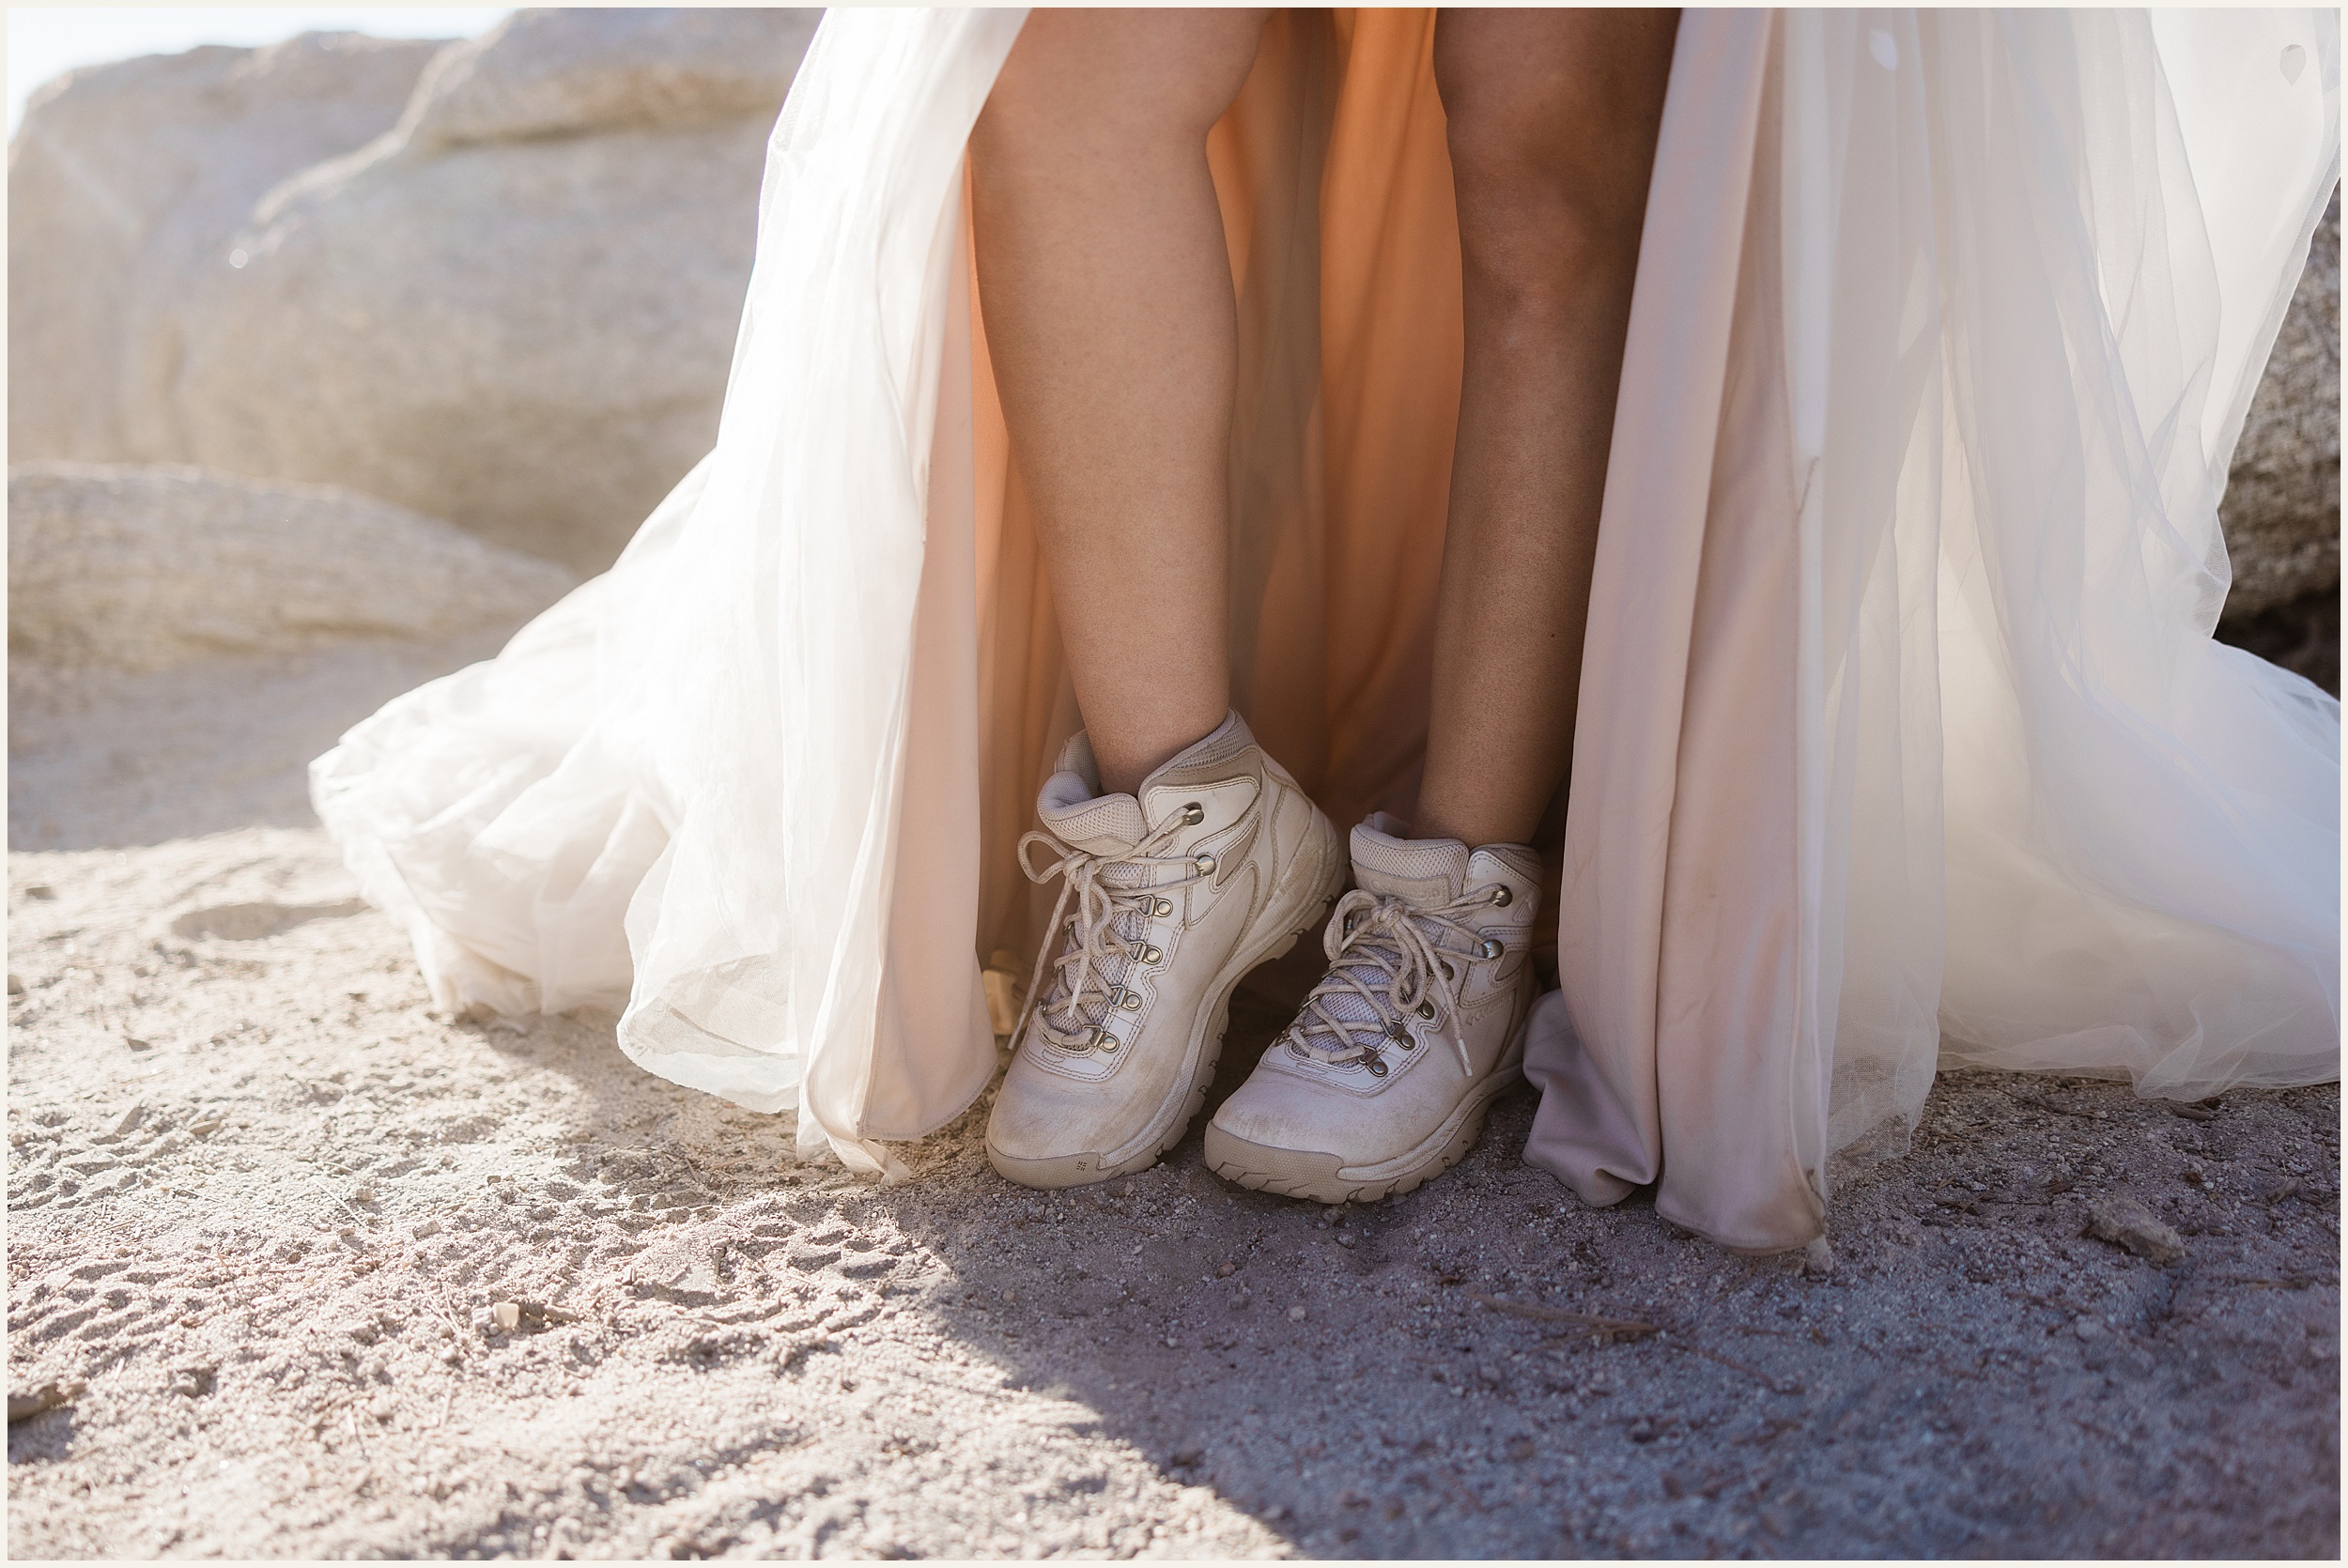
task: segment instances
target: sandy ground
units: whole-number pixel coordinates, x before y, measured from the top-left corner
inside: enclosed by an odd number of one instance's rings
[[[996,1178],[980,1146],[985,1103],[907,1154],[915,1179],[888,1190],[793,1159],[789,1127],[651,1078],[619,1056],[605,1018],[486,1025],[433,1017],[399,932],[364,905],[302,805],[299,764],[381,698],[481,650],[376,646],[280,666],[222,666],[132,681],[18,684],[11,726],[8,1272],[10,1392],[82,1383],[66,1406],[10,1423],[8,1549],[13,1556],[901,1556],[2339,1555],[2339,1091],[2245,1092],[2183,1112],[2109,1085],[1972,1074],[1944,1078],[1908,1152],[1843,1174],[1829,1270],[1727,1256],[1632,1203],[1596,1212],[1517,1160],[1531,1099],[1508,1097],[1470,1160],[1403,1199],[1336,1212],[1227,1188],[1201,1167],[1197,1131],[1154,1171],[1055,1198]],[[2129,1194],[2179,1234],[2183,1257],[2163,1266],[2081,1232],[2093,1210]],[[1217,1096],[1234,1086],[1282,1016],[1266,1001],[1240,1008]],[[1595,1337],[1573,1313],[1655,1325],[1661,1332]]]

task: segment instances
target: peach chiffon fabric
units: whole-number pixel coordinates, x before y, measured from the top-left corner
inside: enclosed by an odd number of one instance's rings
[[[1262,743],[1341,824],[1413,803],[1427,733],[1434,585],[1440,562],[1461,361],[1460,260],[1444,118],[1432,78],[1429,10],[1277,12],[1241,95],[1211,136],[1209,151],[1228,244],[1241,328],[1239,387],[1232,436],[1230,640],[1236,703]],[[1032,889],[1012,862],[1043,777],[1078,718],[1031,521],[988,368],[982,321],[973,310],[982,842],[979,951],[1024,977],[1050,893]]]

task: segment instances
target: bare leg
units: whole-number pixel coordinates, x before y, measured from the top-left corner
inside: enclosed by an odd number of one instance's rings
[[[988,341],[1014,456],[1030,495],[1078,699],[1106,790],[1130,793],[1153,768],[1221,724],[1229,707],[1227,622],[1228,436],[1237,361],[1236,310],[1224,233],[1205,152],[1206,134],[1244,84],[1265,22],[1263,10],[1034,10],[1020,34],[971,137],[978,272]]]
[[[1464,377],[1436,623],[1431,726],[1415,834],[1475,844],[1529,842],[1548,803],[1568,774],[1602,492],[1645,206],[1677,23],[1676,10],[1444,10],[1438,24],[1434,65],[1448,120],[1464,269]]]

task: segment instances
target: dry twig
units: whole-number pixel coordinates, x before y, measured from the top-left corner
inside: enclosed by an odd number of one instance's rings
[[[2108,1117],[2099,1112],[2083,1111],[2065,1106],[2028,1094],[2000,1086],[1998,1091],[2019,1103],[2048,1112],[2071,1116],[2079,1119],[2105,1121]]]
[[[1613,1318],[1588,1314],[1512,1301],[1477,1292],[1470,1292],[1470,1298],[1492,1309],[1541,1321],[1564,1324],[1601,1337],[1629,1339],[1657,1333],[1659,1326],[1642,1320]]]
[[[1782,1394],[1798,1394],[1803,1391],[1803,1385],[1796,1380],[1779,1378],[1769,1373],[1713,1352],[1682,1339],[1676,1340],[1667,1338],[1661,1341],[1665,1345],[1753,1376],[1773,1391]]]

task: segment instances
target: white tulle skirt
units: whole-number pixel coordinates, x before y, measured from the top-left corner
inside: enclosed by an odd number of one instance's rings
[[[1557,915],[1563,991],[1543,1004],[1527,1068],[1544,1095],[1528,1155],[1598,1203],[1651,1183],[1669,1215],[1733,1247],[1799,1246],[1823,1228],[1830,1152],[1916,1113],[1939,1061],[2122,1077],[2164,1096],[2325,1080],[2338,1072],[2339,705],[2309,684],[2210,638],[2228,581],[2217,508],[2234,441],[2339,165],[2338,25],[2334,12],[1689,12],[1682,21],[1643,248],[1605,506]],[[981,978],[981,845],[1027,801],[988,780],[1041,776],[1055,740],[1007,717],[988,673],[1025,632],[1001,617],[999,480],[973,452],[993,394],[969,300],[961,161],[969,131],[1024,12],[832,10],[816,37],[770,145],[757,256],[718,440],[609,572],[548,610],[496,658],[399,698],[313,765],[314,800],[374,901],[405,918],[438,1002],[516,1013],[612,1007],[626,1053],[649,1069],[757,1109],[798,1111],[800,1142],[870,1172],[971,1102],[996,1062]]]

